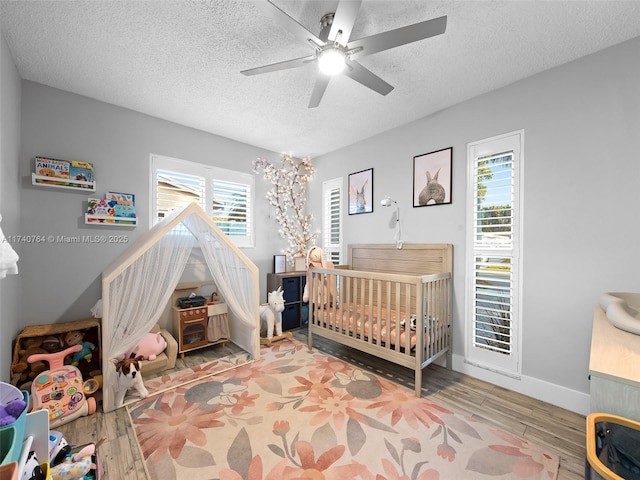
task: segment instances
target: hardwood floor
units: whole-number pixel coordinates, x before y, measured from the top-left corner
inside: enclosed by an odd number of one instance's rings
[[[586,417],[468,376],[437,366],[428,366],[423,373],[423,395],[442,405],[499,428],[547,448],[560,456],[559,480],[576,480],[584,478]],[[99,450],[108,480],[135,480],[147,478],[141,454],[125,407],[105,415],[100,409],[96,414],[78,419],[68,424],[58,428],[70,443],[79,444],[98,441],[102,436],[107,437]],[[409,370],[321,338],[315,337],[313,347],[384,377],[413,388],[413,372]],[[177,368],[184,368],[238,351],[236,346],[228,343],[224,350],[214,347],[193,352],[177,362]],[[294,338],[306,343],[306,330],[294,331]]]

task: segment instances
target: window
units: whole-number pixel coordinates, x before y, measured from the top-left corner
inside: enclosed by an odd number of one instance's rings
[[[466,358],[469,362],[509,374],[519,374],[520,362],[520,291],[521,201],[521,184],[523,131],[521,131],[474,143],[468,145],[469,174],[468,179],[468,222],[467,249],[468,253],[467,292],[467,339]]]
[[[254,175],[161,156],[151,155],[152,225],[163,219],[170,211],[195,201],[211,216],[217,226],[240,247],[254,247],[253,216]]]
[[[339,178],[323,182],[322,195],[323,195],[322,210],[322,244],[328,260],[336,264],[342,263],[342,193],[343,178]]]

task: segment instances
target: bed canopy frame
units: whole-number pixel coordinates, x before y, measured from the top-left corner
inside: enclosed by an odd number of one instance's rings
[[[259,332],[259,274],[257,266],[225,235],[195,202],[180,210],[175,210],[145,233],[106,268],[102,275],[103,314],[102,318],[103,390],[103,410],[108,413],[116,408],[116,369],[111,360],[128,351],[147,332],[157,323],[182,275],[194,244],[201,248],[207,267],[229,308],[231,340],[258,360],[260,355]]]

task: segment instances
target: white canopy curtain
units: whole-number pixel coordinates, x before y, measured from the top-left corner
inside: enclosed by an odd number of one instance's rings
[[[234,324],[231,329],[231,341],[250,353],[255,359],[259,358],[259,292],[258,269],[213,222],[195,202],[179,210],[175,210],[145,233],[103,272],[103,290],[102,345],[104,386],[103,408],[106,413],[114,409],[116,373],[112,360],[125,353],[159,320],[181,278],[190,255],[195,237],[201,247],[203,256],[213,278],[229,307],[230,317]]]
[[[252,272],[237,254],[230,244],[224,243],[215,238],[202,218],[195,216],[190,216],[183,220],[184,224],[198,241],[207,265],[215,280],[218,290],[239,322],[248,327],[253,327],[256,323],[254,302],[256,297],[259,293],[255,290],[256,286],[253,281]],[[257,338],[250,338],[250,344],[254,343]],[[257,330],[251,330],[253,336],[258,334]]]

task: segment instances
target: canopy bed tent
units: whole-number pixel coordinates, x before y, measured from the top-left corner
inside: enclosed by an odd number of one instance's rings
[[[259,272],[255,264],[225,235],[195,202],[180,210],[175,210],[144,234],[107,267],[102,276],[103,310],[102,314],[103,390],[103,410],[108,413],[116,408],[116,371],[111,359],[116,358],[131,349],[140,338],[154,326],[164,311],[176,286],[179,282],[194,245],[199,246],[209,271],[228,306],[231,341],[251,354],[254,360],[259,358]]]

